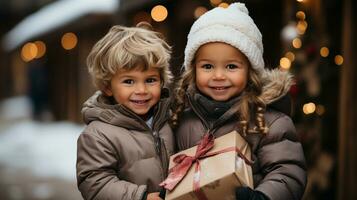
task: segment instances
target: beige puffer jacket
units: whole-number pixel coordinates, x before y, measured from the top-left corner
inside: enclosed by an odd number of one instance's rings
[[[266,125],[269,129],[268,135],[264,136],[260,134],[248,134],[245,138],[250,145],[253,153],[252,158],[254,162],[253,166],[253,172],[255,189],[261,191],[271,200],[294,200],[302,198],[305,188],[307,179],[306,176],[306,167],[304,155],[302,147],[298,140],[294,125],[290,117],[282,113],[268,108],[265,114]],[[217,121],[210,123],[206,116],[200,112],[194,99],[192,91],[188,90],[188,94],[190,107],[186,109],[182,116],[177,129],[175,132],[179,151],[192,147],[198,143],[204,133],[211,132],[218,137],[237,129],[237,120],[235,107],[233,106],[220,117]],[[263,92],[261,96],[267,104],[273,103],[286,94],[292,83],[291,76],[277,70],[264,72],[263,83],[264,83]]]
[[[82,111],[84,119],[87,126],[78,139],[77,146],[77,181],[78,187],[84,199],[108,200],[112,199],[119,200],[141,200],[145,192],[158,192],[160,188],[158,184],[165,178],[168,164],[168,157],[174,153],[174,139],[172,131],[167,122],[169,116],[168,107],[170,103],[168,99],[161,99],[154,111],[153,124],[152,129],[137,115],[128,109],[120,105],[111,105],[106,97],[104,97],[99,91],[85,103]]]

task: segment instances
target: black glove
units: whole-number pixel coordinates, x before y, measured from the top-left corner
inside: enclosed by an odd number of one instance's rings
[[[159,195],[160,198],[165,199],[166,189],[165,188],[161,188],[159,192],[160,192]]]
[[[236,190],[236,199],[239,200],[269,200],[262,192],[254,190],[248,187],[237,187]]]

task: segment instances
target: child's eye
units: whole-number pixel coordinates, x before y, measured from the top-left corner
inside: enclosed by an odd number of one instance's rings
[[[127,84],[133,84],[134,82],[134,80],[130,79],[126,79],[122,81],[122,83]]]
[[[205,64],[201,66],[203,67],[201,68],[208,70],[213,68],[213,65],[209,64]]]
[[[149,78],[145,81],[148,83],[154,83],[158,81],[158,79],[154,78]]]
[[[238,66],[234,64],[230,64],[225,67],[229,70],[233,70],[238,68]]]

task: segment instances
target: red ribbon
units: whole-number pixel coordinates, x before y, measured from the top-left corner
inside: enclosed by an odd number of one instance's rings
[[[199,184],[200,180],[199,174],[201,173],[200,166],[200,159],[231,151],[236,151],[240,157],[244,159],[247,164],[252,165],[252,162],[244,156],[238,148],[234,147],[230,147],[214,152],[206,153],[213,148],[214,144],[214,138],[212,134],[205,134],[200,142],[197,147],[196,154],[193,156],[189,156],[185,154],[180,154],[176,156],[173,160],[177,165],[170,169],[168,177],[161,183],[159,185],[170,191],[174,189],[179,182],[184,178],[188,171],[194,163],[197,163],[195,169],[194,176],[199,175],[193,179],[193,189],[195,194],[199,200],[207,200],[207,198],[200,188]]]

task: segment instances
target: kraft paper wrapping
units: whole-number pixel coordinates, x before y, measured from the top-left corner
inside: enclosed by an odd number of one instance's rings
[[[229,151],[200,160],[200,166],[201,168],[199,173],[194,173],[196,164],[193,164],[186,175],[176,187],[171,191],[166,191],[166,200],[187,200],[198,199],[193,190],[193,185],[194,179],[199,180],[199,184],[202,192],[204,193],[208,200],[214,200],[221,199],[228,200],[230,199],[235,200],[235,188],[239,186],[247,186],[253,188],[253,180],[252,169],[249,163],[247,163],[237,151]],[[208,153],[225,149],[231,147],[235,147],[249,160],[251,160],[251,151],[249,145],[242,136],[235,131],[233,131],[214,140],[214,146]],[[172,168],[175,164],[172,159],[179,154],[185,154],[191,156],[195,154],[197,146],[180,152],[170,157],[170,163],[169,168]]]

